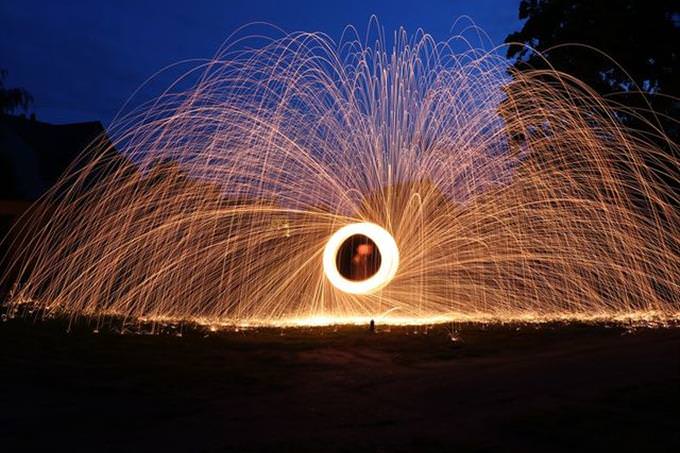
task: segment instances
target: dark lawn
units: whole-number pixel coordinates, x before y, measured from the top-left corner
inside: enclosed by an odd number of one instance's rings
[[[148,450],[215,451],[533,451],[680,451],[680,328],[636,329],[597,325],[457,325],[462,341],[452,343],[444,325],[429,329],[400,327],[372,334],[359,327],[254,330],[210,332],[202,328],[183,328],[181,338],[172,327],[157,335],[121,334],[107,328],[96,334],[86,323],[72,328],[70,334],[64,321],[33,322],[15,319],[0,323],[0,451],[45,450],[129,451]]]

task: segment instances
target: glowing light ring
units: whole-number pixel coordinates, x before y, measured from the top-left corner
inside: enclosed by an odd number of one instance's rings
[[[369,294],[381,289],[391,281],[397,272],[399,261],[399,252],[396,242],[390,233],[378,225],[368,222],[351,224],[341,228],[332,235],[326,244],[323,255],[323,267],[326,276],[333,286],[344,292],[352,294]],[[353,235],[363,235],[371,239],[376,245],[381,255],[381,263],[377,272],[369,278],[361,281],[352,281],[341,275],[336,264],[336,256],[342,243]]]

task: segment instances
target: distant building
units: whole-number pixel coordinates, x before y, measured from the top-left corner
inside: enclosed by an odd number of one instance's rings
[[[0,237],[4,235],[13,221],[20,215],[36,200],[57,182],[59,178],[82,151],[92,142],[105,137],[105,129],[99,121],[60,125],[53,125],[22,116],[0,115]]]

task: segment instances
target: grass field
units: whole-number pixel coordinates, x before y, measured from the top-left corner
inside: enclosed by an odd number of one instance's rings
[[[457,342],[450,339],[451,326],[378,328],[376,335],[361,326],[210,331],[201,327],[166,326],[159,335],[144,334],[145,328],[124,335],[114,328],[97,331],[87,322],[69,328],[63,320],[35,322],[14,318],[0,324],[0,448],[4,451],[43,450],[131,451],[146,450],[218,451],[568,451],[597,449],[601,451],[680,451],[680,327],[653,328],[579,324],[503,325],[462,324],[453,326]]]

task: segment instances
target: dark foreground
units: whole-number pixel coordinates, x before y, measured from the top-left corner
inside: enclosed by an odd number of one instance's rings
[[[185,328],[179,338],[171,328],[161,335],[120,334],[109,329],[95,334],[91,326],[74,327],[68,334],[64,323],[11,320],[0,324],[0,449],[4,451],[43,450],[133,451],[144,450],[217,451],[521,451],[680,451],[680,328],[642,329],[580,325],[516,326],[457,325],[461,341],[452,342],[443,326],[430,329],[394,328],[373,335],[358,327],[218,332]]]

